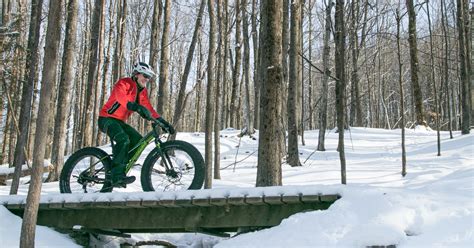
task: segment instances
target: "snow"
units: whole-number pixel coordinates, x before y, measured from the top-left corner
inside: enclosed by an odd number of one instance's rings
[[[298,213],[286,219],[278,226],[229,238],[220,238],[197,233],[175,234],[133,234],[131,239],[103,236],[98,240],[91,240],[95,245],[103,247],[118,247],[121,242],[133,243],[144,240],[165,240],[181,247],[364,247],[372,245],[395,245],[399,247],[472,247],[474,240],[474,134],[464,135],[454,131],[454,139],[449,139],[449,132],[441,132],[441,156],[437,156],[436,131],[418,128],[406,130],[407,176],[401,177],[401,146],[400,130],[352,128],[345,135],[345,146],[347,169],[347,185],[341,185],[339,156],[336,150],[338,134],[331,130],[326,135],[326,152],[317,151],[318,130],[305,132],[305,146],[300,146],[300,157],[303,167],[293,167],[283,164],[283,187],[254,188],[256,176],[258,134],[254,135],[255,139],[248,137],[238,137],[240,131],[231,128],[221,131],[221,180],[213,180],[213,189],[197,191],[163,192],[142,192],[139,182],[119,191],[105,194],[58,194],[58,182],[43,184],[41,202],[120,201],[126,199],[137,200],[201,198],[247,195],[251,196],[308,193],[340,194],[342,198],[338,200],[326,210]],[[0,247],[18,247],[22,220],[0,205]],[[37,226],[36,243],[37,247],[76,247],[74,240],[47,227]],[[9,196],[10,186],[0,186],[0,203],[23,203],[29,184],[22,184],[18,196]],[[192,143],[200,150],[204,151],[204,133],[179,133],[177,138]],[[139,166],[132,173],[139,176]],[[111,147],[104,147],[109,153]],[[23,183],[27,182],[27,177],[22,179]],[[143,162],[144,156],[138,161]]]

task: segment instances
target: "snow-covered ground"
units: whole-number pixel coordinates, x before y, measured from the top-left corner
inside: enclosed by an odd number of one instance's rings
[[[449,132],[441,132],[441,156],[437,156],[436,132],[422,129],[406,130],[407,164],[407,176],[401,177],[401,143],[400,130],[353,128],[345,134],[347,173],[347,185],[341,185],[339,156],[336,150],[338,135],[332,130],[326,134],[326,152],[316,151],[318,131],[305,132],[305,146],[300,146],[302,167],[283,166],[283,184],[287,186],[296,185],[316,187],[323,192],[338,192],[342,197],[327,210],[296,214],[282,221],[279,226],[256,232],[244,234],[228,239],[193,233],[181,234],[132,234],[132,240],[106,236],[94,241],[98,246],[115,247],[124,242],[132,243],[143,240],[166,240],[180,247],[362,247],[370,245],[395,245],[399,247],[471,247],[474,242],[474,134],[462,135],[458,132],[454,132],[454,139],[449,139]],[[223,191],[255,186],[258,136],[254,139],[248,137],[238,138],[238,131],[229,129],[221,132],[221,180],[213,180],[213,188]],[[18,247],[22,220],[0,205],[0,247]],[[75,247],[74,241],[66,235],[58,233],[49,228],[38,226],[36,234],[36,247]],[[204,133],[179,133],[178,138],[192,143],[202,151],[204,150]],[[59,192],[58,183],[45,183],[42,189],[44,195],[53,196]],[[141,192],[141,186],[137,183],[117,194]],[[8,197],[10,186],[0,186],[0,196]],[[19,195],[25,195],[29,187],[25,184],[20,186]],[[283,190],[292,190],[285,186]]]

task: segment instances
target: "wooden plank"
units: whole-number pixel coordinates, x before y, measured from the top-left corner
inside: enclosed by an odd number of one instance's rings
[[[5,207],[11,210],[21,210],[25,208],[25,204],[13,203],[8,203]]]
[[[229,204],[228,202],[228,198],[211,198],[210,200],[210,204],[214,206],[224,206]]]
[[[301,203],[301,194],[299,195],[283,195],[282,198],[282,202],[286,203],[287,204],[296,204]]]
[[[320,196],[318,195],[301,195],[301,200],[303,203],[307,203],[320,202]]]
[[[158,202],[158,200],[142,200],[141,203],[142,206],[145,207],[159,207]]]
[[[209,196],[208,198],[194,199],[192,200],[192,204],[195,206],[202,206],[204,207],[211,206],[210,200],[212,199]]]
[[[79,202],[64,202],[63,207],[67,209],[80,209],[81,207],[81,203]]]
[[[92,208],[96,207],[93,205],[95,205],[95,201],[83,201],[79,203],[79,208],[82,209],[88,208]]]
[[[140,208],[143,207],[141,201],[142,200],[128,200],[130,201],[126,201],[125,204],[126,207]]]
[[[242,196],[238,196],[240,197],[229,197],[228,200],[228,204],[233,205],[246,205],[245,200],[246,199]]]
[[[125,201],[110,201],[109,204],[110,208],[127,208],[127,202]]]
[[[174,199],[160,199],[158,203],[158,205],[165,207],[180,207],[180,206],[176,204],[176,200]]]
[[[321,195],[320,198],[321,201],[324,202],[333,202],[340,198],[340,196],[336,195]]]
[[[193,203],[193,199],[189,198],[185,198],[181,199],[177,199],[175,200],[175,204],[179,207],[190,207],[194,205]]]
[[[40,203],[38,208],[41,210],[44,209],[49,209],[49,204],[47,203]]]
[[[91,205],[91,207],[96,208],[110,208],[110,201],[101,201],[99,202],[93,202]]]
[[[279,196],[263,196],[263,202],[264,202],[271,205],[278,205],[285,204],[282,201],[282,197],[281,195]]]
[[[63,206],[63,202],[59,202],[61,203],[48,203],[48,208],[51,209],[61,209],[65,208]]]
[[[247,196],[245,197],[245,201],[247,204],[254,205],[264,205],[265,203],[263,199],[263,196]]]

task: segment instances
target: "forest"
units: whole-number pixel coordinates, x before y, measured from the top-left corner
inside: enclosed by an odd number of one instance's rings
[[[330,1],[304,0],[175,0],[84,0],[2,0],[0,23],[0,150],[0,163],[16,168],[10,194],[16,194],[22,165],[26,163],[33,168],[30,194],[40,197],[42,165],[46,158],[51,167],[47,181],[56,181],[66,156],[83,147],[111,144],[107,136],[100,132],[97,122],[99,112],[117,79],[130,76],[134,64],[141,61],[149,64],[156,73],[147,86],[152,106],[180,132],[205,132],[206,188],[212,188],[212,178],[219,179],[219,131],[230,128],[241,130],[240,136],[259,134],[258,166],[256,186],[281,185],[281,163],[301,167],[298,148],[305,143],[304,130],[319,130],[318,151],[325,151],[325,133],[331,129],[338,129],[341,170],[341,183],[345,185],[344,133],[355,127],[401,129],[401,144],[404,152],[404,130],[422,126],[438,131],[438,156],[440,152],[439,131],[461,130],[462,134],[468,134],[473,123],[473,90],[471,74],[472,54],[472,24],[474,11],[467,0],[388,0],[384,1],[366,0]],[[135,114],[128,123],[143,133],[150,128],[150,124]]]
[[[212,146],[219,142],[219,130],[230,128],[242,130],[241,135],[252,135],[258,128],[260,136],[269,135],[268,145],[278,149],[277,161],[284,159],[293,166],[299,166],[298,143],[304,144],[304,130],[320,129],[318,149],[324,151],[324,134],[327,129],[336,128],[363,127],[393,129],[414,127],[420,125],[439,130],[460,130],[468,134],[472,120],[471,48],[472,42],[469,5],[468,0],[446,1],[373,1],[369,0],[337,1],[288,1],[227,0],[203,1],[140,0],[86,1],[1,0],[0,36],[1,57],[0,90],[0,144],[1,148],[0,163],[18,167],[25,163],[49,159],[54,168],[47,180],[56,180],[65,156],[82,147],[103,145],[110,142],[97,128],[98,113],[117,79],[130,75],[133,64],[139,61],[149,63],[157,74],[147,86],[153,106],[181,132],[206,132],[206,163],[212,167]],[[136,114],[130,122],[143,133],[150,125]],[[218,148],[214,164],[218,167]],[[261,184],[279,184],[278,180]],[[213,177],[209,168],[207,177]]]

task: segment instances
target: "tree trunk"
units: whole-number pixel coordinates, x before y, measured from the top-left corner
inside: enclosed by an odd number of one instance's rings
[[[258,49],[259,51],[258,45],[258,41],[257,18],[257,6],[256,0],[252,0],[252,8],[251,17],[252,33],[253,55],[254,60],[253,63],[254,64],[253,71],[254,93],[254,106],[253,110],[254,116],[254,125],[255,127],[259,126],[259,95],[260,95],[259,91],[260,89],[258,75],[258,64],[259,58]]]
[[[358,1],[352,1],[351,6],[351,39],[350,43],[352,55],[352,61],[351,84],[351,96],[350,121],[350,125],[359,127],[362,126],[362,115],[359,84],[358,67],[359,48],[358,27],[357,23],[359,23],[359,13],[360,7]]]
[[[281,155],[278,146],[279,138],[282,130],[280,125],[281,103],[280,101],[283,77],[282,66],[282,14],[283,2],[279,0],[261,2],[261,23],[262,27],[260,35],[260,43],[259,52],[261,60],[260,68],[261,78],[260,114],[258,162],[257,173],[256,186],[273,186],[282,184]]]
[[[311,66],[308,66],[308,113],[308,126],[309,130],[313,130],[314,128],[314,93],[312,75],[312,70]],[[308,12],[308,19],[309,25],[308,30],[308,56],[309,60],[312,60],[312,37],[313,33],[312,20],[312,13],[314,5],[314,4],[315,3],[310,0],[308,2],[309,7]],[[303,65],[303,69],[304,71],[304,67]]]
[[[439,124],[440,118],[440,114],[441,114],[438,101],[437,88],[435,72],[434,58],[433,43],[433,37],[431,23],[429,7],[429,0],[427,0],[426,5],[426,11],[428,22],[429,35],[430,45],[430,61],[431,73],[431,77],[430,79],[433,84],[433,89],[435,100],[435,109],[436,119],[437,141],[437,146],[438,152],[437,156],[441,156],[441,149],[440,128],[440,122]]]
[[[235,8],[236,21],[235,26],[236,27],[235,32],[235,59],[233,71],[232,84],[232,91],[230,103],[230,126],[237,129],[240,127],[240,123],[237,123],[237,115],[239,115],[238,110],[239,110],[237,96],[241,93],[239,92],[240,84],[240,75],[242,59],[242,54],[241,50],[242,46],[241,27],[241,11],[240,0],[235,0],[234,6]]]
[[[38,48],[43,0],[32,0],[31,6],[31,15],[27,50],[26,69],[27,72],[24,81],[22,92],[22,97],[19,121],[19,134],[15,148],[15,152],[13,164],[15,168],[13,179],[10,191],[10,194],[17,194],[19,184],[19,180],[21,172],[21,168],[27,157],[25,153],[25,148],[27,145],[27,141],[29,130],[30,115],[32,103],[31,102],[33,93],[34,81],[38,63]]]
[[[400,39],[400,32],[402,16],[400,14],[400,5],[396,10],[397,33],[396,36],[397,47],[398,69],[399,70],[398,77],[399,88],[400,100],[400,108],[401,120],[400,124],[401,132],[401,138],[402,160],[402,174],[403,178],[407,174],[406,169],[406,158],[405,135],[405,111],[404,100],[405,102],[404,96],[402,76],[403,71],[402,70],[402,59]]]
[[[317,151],[325,151],[325,134],[327,126],[327,116],[328,94],[328,81],[330,72],[329,67],[329,57],[330,49],[329,40],[331,32],[331,9],[334,3],[330,1],[326,7],[325,16],[325,30],[324,37],[323,60],[323,71],[324,73],[322,81],[322,92],[319,117],[319,129],[318,144]]]
[[[38,211],[42,182],[43,167],[45,154],[45,150],[47,138],[47,129],[49,122],[48,115],[44,114],[38,116],[36,126],[42,128],[38,128],[35,136],[33,164],[28,194],[22,223],[20,243],[20,247],[35,247],[35,234]],[[39,113],[50,113],[50,107],[51,97],[54,90],[54,81],[58,59],[58,53],[60,37],[60,24],[61,16],[62,0],[50,1],[49,7],[48,22],[44,58],[44,65],[42,75],[42,86],[39,107]]]
[[[299,121],[298,114],[300,111],[298,100],[301,96],[297,88],[301,87],[301,79],[300,75],[301,71],[301,67],[299,54],[301,54],[301,42],[300,37],[301,29],[301,10],[302,4],[301,0],[296,0],[292,2],[291,7],[290,42],[289,55],[289,71],[288,94],[287,110],[288,118],[288,150],[287,163],[293,167],[302,165],[299,160],[298,137],[298,133]]]
[[[214,160],[213,175],[214,179],[221,179],[220,169],[220,131],[222,124],[223,118],[222,108],[221,106],[223,101],[222,97],[222,93],[224,86],[225,82],[225,78],[224,65],[226,63],[225,58],[225,40],[226,32],[225,11],[223,11],[227,9],[227,5],[223,7],[223,0],[217,0],[217,11],[218,33],[219,31],[217,53],[218,59],[217,63],[216,86],[215,109],[214,128]]]
[[[212,144],[212,138],[214,122],[215,115],[214,117],[215,108],[214,104],[215,100],[215,86],[214,88],[215,80],[214,71],[216,50],[215,45],[216,21],[214,5],[215,5],[215,0],[208,0],[208,8],[210,25],[209,36],[209,49],[207,65],[208,65],[207,72],[208,79],[207,86],[206,110],[205,131],[205,158],[206,170],[205,183],[204,187],[207,189],[212,188]]]
[[[150,46],[150,52],[149,65],[153,68],[157,68],[157,64],[159,55],[159,37],[161,26],[161,22],[160,22],[162,14],[162,0],[154,0],[153,15],[151,31]],[[158,92],[156,84],[156,79],[154,76],[150,81],[149,92],[149,96],[151,105],[155,108],[157,106]]]
[[[344,13],[344,0],[336,0],[335,21],[335,33],[334,37],[335,43],[335,64],[336,76],[338,79],[336,82],[336,106],[337,126],[339,137],[338,144],[338,148],[341,166],[341,183],[346,185],[346,166],[344,146],[344,133],[345,113],[344,109],[345,93],[344,93],[346,84],[345,79],[345,42]]]
[[[447,20],[446,1],[440,1],[441,17],[442,26],[444,37],[444,65],[443,63],[444,70],[443,79],[444,83],[443,84],[445,89],[446,97],[446,101],[448,116],[448,126],[450,134],[450,138],[452,139],[453,138],[452,129],[453,129],[452,124],[451,101],[450,93],[452,89],[450,89],[449,84],[449,68],[448,57],[450,56],[449,41],[448,36],[446,18]]]
[[[70,105],[71,105],[70,94],[74,78],[73,69],[73,65],[75,54],[76,35],[78,10],[78,4],[77,0],[69,0],[67,9],[68,13],[67,17],[66,30],[64,41],[64,52],[62,60],[62,66],[58,94],[58,105],[55,121],[54,133],[52,149],[53,153],[52,154],[51,162],[54,168],[48,177],[50,182],[58,180],[60,174],[64,163],[64,152],[67,140],[66,127]]]
[[[202,70],[203,64],[203,56],[202,45],[201,36],[198,43],[199,47],[199,54],[197,64],[197,68],[196,74],[198,75],[196,89],[196,97],[195,116],[196,116],[194,124],[194,130],[199,131],[197,132],[201,131],[201,114],[202,106],[201,108],[202,102],[202,89],[202,81],[203,77],[200,76]]]
[[[467,4],[467,0],[457,0],[457,21],[458,31],[459,49],[461,90],[461,104],[462,108],[461,123],[461,134],[470,134],[470,117],[471,108],[470,85],[470,68],[469,46],[472,44],[469,44],[468,32],[469,24],[468,10],[465,9]]]
[[[91,25],[91,32],[89,54],[88,74],[86,87],[85,110],[83,131],[84,133],[83,146],[92,146],[93,137],[93,131],[92,129],[94,120],[93,116],[95,97],[95,85],[97,84],[98,58],[98,47],[99,43],[100,27],[101,17],[103,10],[103,6],[104,0],[95,0],[94,9]]]
[[[100,21],[99,28],[98,54],[98,61],[97,65],[95,94],[94,99],[93,116],[93,120],[98,120],[99,113],[100,109],[103,105],[104,100],[105,102],[106,84],[101,79],[101,75],[103,75],[104,66],[104,58],[105,26],[105,6],[106,2],[103,0],[102,4]],[[102,136],[107,136],[99,130],[97,121],[92,122],[93,133],[93,145],[98,146],[100,145],[100,140]]]
[[[121,0],[118,5],[117,24],[116,22],[117,31],[115,47],[113,59],[112,73],[113,77],[113,82],[115,82],[122,76],[123,62],[123,58],[124,42],[126,21],[127,9],[127,0]]]
[[[416,125],[427,125],[424,119],[423,112],[423,103],[421,87],[420,87],[418,75],[419,67],[417,51],[417,44],[416,15],[414,7],[413,0],[406,0],[406,6],[408,11],[409,21],[409,38],[408,38],[410,50],[410,60],[411,78],[412,88],[414,96]]]
[[[249,21],[248,23],[247,8],[247,0],[242,0],[242,10],[243,25],[244,47],[243,70],[245,88],[244,103],[244,127],[242,130],[241,135],[251,135],[255,132],[253,123],[253,119],[251,113],[251,99],[250,74],[250,37],[248,31]]]
[[[168,77],[169,63],[170,52],[169,51],[170,44],[169,43],[169,27],[171,15],[171,0],[166,0],[165,3],[163,30],[162,34],[161,47],[161,59],[159,77],[159,89],[158,94],[159,96],[158,101],[157,112],[166,117],[169,110],[169,99],[170,95],[169,90],[170,85]]]
[[[287,141],[287,133],[288,115],[287,106],[288,98],[289,66],[288,57],[290,37],[289,33],[290,27],[289,28],[290,16],[290,0],[283,0],[283,13],[282,21],[283,19],[282,36],[282,71],[283,79],[281,92],[282,94],[281,109],[280,111],[281,115],[280,119],[282,124],[281,126],[282,130],[280,132],[281,136],[279,138],[279,145],[278,147],[282,157],[288,156]]]

